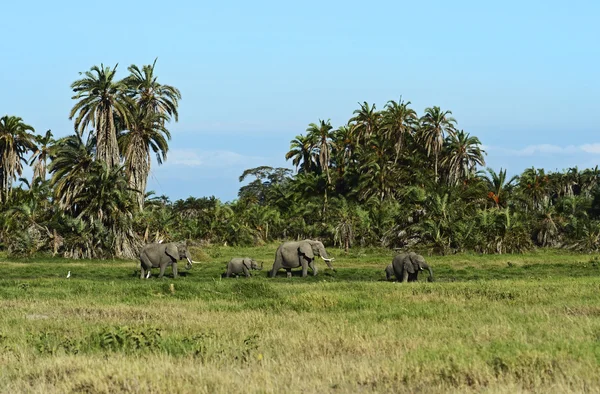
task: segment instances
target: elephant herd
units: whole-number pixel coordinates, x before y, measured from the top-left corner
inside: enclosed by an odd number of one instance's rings
[[[310,240],[283,242],[277,249],[273,266],[269,273],[269,277],[275,277],[279,269],[285,269],[288,278],[292,276],[291,269],[296,268],[302,268],[302,277],[306,277],[309,267],[315,277],[318,271],[315,261],[315,257],[321,257],[332,271],[336,271],[331,263],[334,259],[330,258],[324,246],[320,241]],[[151,268],[159,268],[160,272],[158,278],[162,278],[168,265],[172,266],[173,276],[177,278],[177,261],[187,259],[186,269],[191,269],[194,263],[185,243],[152,243],[144,246],[140,254],[141,271],[139,279],[148,279],[151,274]],[[395,277],[397,281],[406,282],[417,281],[419,272],[427,270],[429,274],[428,280],[433,281],[433,270],[426,262],[422,255],[411,252],[396,255],[391,263],[385,268],[386,280],[391,280]],[[251,276],[251,270],[262,270],[264,265],[246,256],[245,258],[233,258],[227,264],[227,271],[221,276],[228,277],[242,274],[247,277]]]

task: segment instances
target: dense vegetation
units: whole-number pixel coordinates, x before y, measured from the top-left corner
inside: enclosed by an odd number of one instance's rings
[[[74,122],[75,134],[56,140],[50,131],[39,135],[19,117],[5,116],[0,119],[0,166],[1,188],[0,241],[10,254],[19,255],[47,252],[75,258],[134,257],[141,243],[157,239],[185,240],[232,245],[260,245],[273,240],[311,237],[348,249],[354,245],[415,248],[441,254],[468,251],[490,254],[526,251],[536,247],[562,247],[591,252],[600,247],[600,192],[598,168],[581,170],[574,168],[552,173],[532,167],[509,179],[505,170],[485,168],[485,153],[478,138],[460,129],[451,112],[432,106],[419,115],[407,100],[389,101],[382,110],[364,102],[345,125],[335,127],[323,119],[309,125],[305,133],[295,136],[286,155],[296,169],[258,167],[243,171],[238,200],[224,203],[214,197],[195,197],[171,202],[167,196],[157,196],[145,190],[153,153],[159,165],[167,158],[170,121],[177,121],[180,92],[174,87],[158,82],[153,65],[130,66],[126,78],[116,80],[116,67],[94,66],[72,85],[75,103],[69,115]],[[19,178],[25,163],[33,167],[33,180]]]
[[[599,392],[598,368],[600,357],[600,296],[598,278],[600,263],[586,255],[551,251],[539,251],[518,255],[472,255],[432,256],[428,260],[436,271],[436,283],[385,283],[383,269],[394,253],[388,249],[352,248],[348,254],[336,251],[336,273],[325,269],[316,277],[286,279],[284,274],[272,280],[258,270],[251,279],[218,279],[230,257],[250,255],[271,265],[277,242],[260,247],[205,247],[203,262],[177,279],[138,280],[135,262],[96,260],[82,262],[61,258],[0,259],[0,392],[91,393],[138,392],[203,393],[264,392],[509,392]]]

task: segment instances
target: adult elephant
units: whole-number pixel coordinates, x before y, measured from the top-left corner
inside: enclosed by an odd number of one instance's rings
[[[187,260],[186,269],[191,269],[193,261],[185,243],[151,243],[153,244],[148,244],[143,247],[140,254],[141,270],[140,279],[149,278],[151,274],[151,268],[156,268],[160,267],[160,272],[158,277],[162,278],[165,272],[167,266],[172,265],[173,277],[177,277],[177,261],[185,259]]]
[[[429,273],[428,281],[434,281],[433,271],[429,265],[426,262],[423,256],[412,252],[408,253],[405,253],[395,256],[391,264],[386,267],[385,271],[387,280],[391,280],[394,275],[397,280],[401,280],[403,282],[410,282],[417,281],[419,272],[427,269]]]
[[[302,267],[302,277],[307,277],[307,268],[310,267],[313,273],[313,277],[317,275],[318,270],[314,262],[315,256],[319,256],[325,261],[329,268],[335,271],[331,263],[334,259],[329,257],[324,246],[320,241],[308,240],[294,241],[286,242],[280,245],[276,252],[274,264],[270,273],[270,277],[275,277],[280,268],[284,268],[287,272],[287,277],[291,277],[291,268]]]

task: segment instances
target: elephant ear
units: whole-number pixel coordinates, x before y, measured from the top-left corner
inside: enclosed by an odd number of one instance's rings
[[[298,249],[299,254],[304,255],[306,258],[311,260],[314,259],[314,255],[311,244],[307,242],[302,242],[304,243],[301,243]]]
[[[165,253],[174,260],[177,261],[179,258],[178,249],[176,245],[172,243],[168,244],[167,244],[165,248]]]
[[[411,255],[407,255],[404,259],[403,266],[406,271],[411,274],[414,274],[415,272],[415,268],[412,257]]]
[[[249,271],[251,268],[251,260],[246,258],[244,259],[243,260],[243,264]]]

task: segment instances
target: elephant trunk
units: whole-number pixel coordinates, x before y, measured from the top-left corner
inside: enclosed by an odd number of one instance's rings
[[[331,270],[336,271],[334,267],[333,267],[331,263],[334,259],[335,258],[329,258],[321,257],[325,262]]]
[[[432,268],[431,267],[427,265],[426,267],[429,272],[428,282],[429,280],[429,282],[433,282],[434,281],[434,277]]]
[[[189,252],[186,251],[185,258],[186,256],[187,263],[185,267],[188,271],[189,270],[191,269],[193,265],[192,264],[192,260],[190,255]]]

